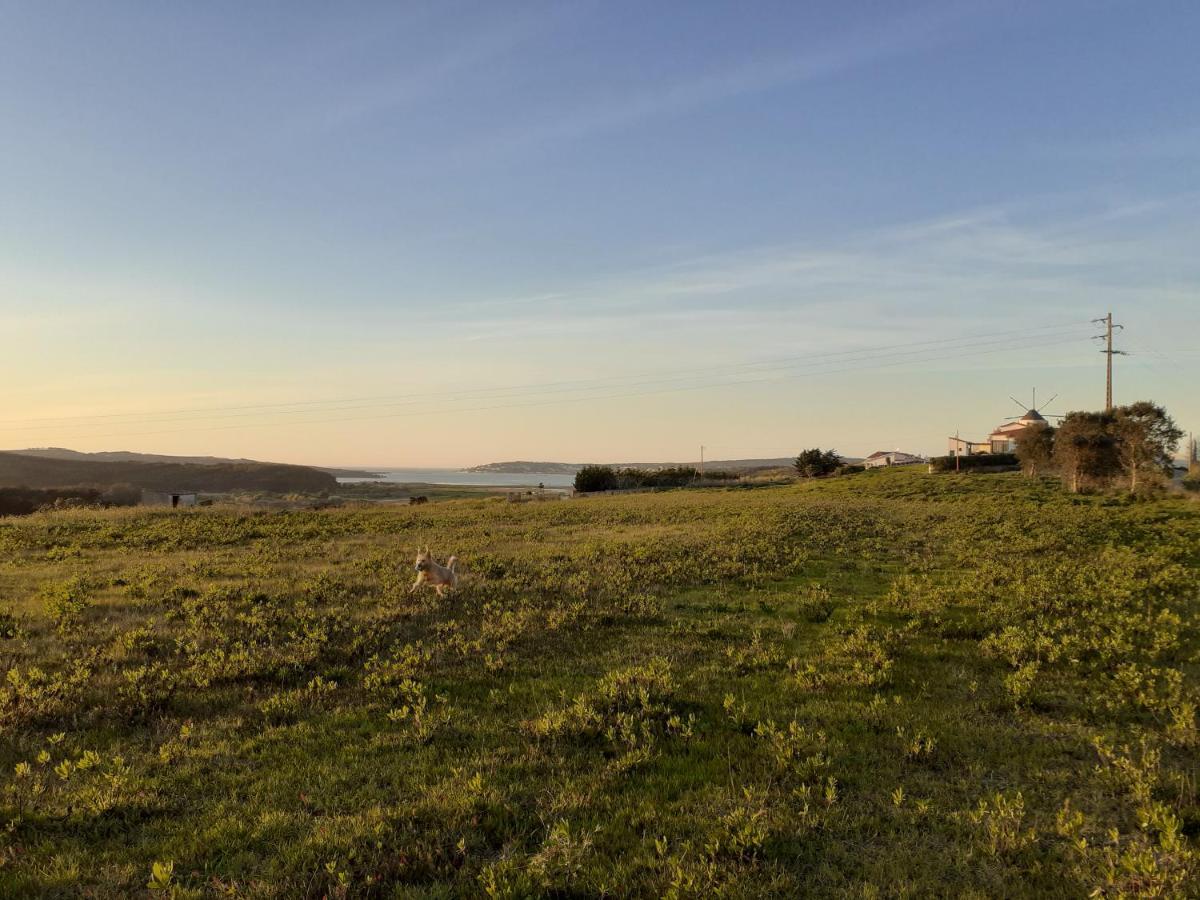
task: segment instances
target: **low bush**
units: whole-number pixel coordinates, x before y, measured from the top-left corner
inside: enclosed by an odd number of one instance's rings
[[[951,455],[931,458],[930,462],[935,472],[941,472],[968,471],[973,469],[994,468],[1019,468],[1019,461],[1016,455],[1012,453],[988,453],[957,456]]]
[[[820,584],[811,584],[800,596],[798,602],[799,611],[802,618],[811,623],[819,623],[827,621],[835,608],[831,593]]]

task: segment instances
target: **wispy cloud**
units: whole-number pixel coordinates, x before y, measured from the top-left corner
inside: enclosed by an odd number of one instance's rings
[[[290,111],[274,124],[272,146],[334,133],[394,116],[407,108],[437,100],[445,103],[461,79],[479,76],[525,45],[573,20],[589,7],[588,3],[563,4],[507,11],[501,16],[463,15],[460,11],[442,23],[445,39],[415,50],[408,38],[438,34],[436,6],[418,11],[405,11],[405,15],[382,25],[372,18],[373,30],[358,28],[332,42],[310,48],[312,54],[293,58],[287,67],[276,66],[268,75],[274,83],[303,85],[303,91],[321,93],[329,81],[345,85],[325,98],[285,106]],[[375,56],[387,61],[372,73],[353,78],[346,70],[356,68],[361,58]],[[324,77],[326,70],[338,73],[338,80]],[[462,19],[470,21],[469,27],[459,27]]]
[[[665,84],[649,85],[637,93],[593,101],[477,142],[462,151],[473,157],[498,157],[559,142],[576,140],[622,128],[653,118],[679,115],[737,97],[836,76],[889,58],[922,51],[954,38],[976,23],[987,6],[977,3],[965,3],[919,10],[900,17],[880,18],[871,29],[837,37],[821,45],[799,48],[788,54],[767,56]]]
[[[659,324],[696,329],[722,326],[738,317],[768,331],[777,314],[850,316],[858,323],[878,319],[909,323],[919,330],[936,321],[953,330],[956,312],[968,303],[974,309],[994,308],[998,314],[1074,315],[1083,306],[1137,302],[1165,309],[1187,302],[1200,288],[1200,266],[1188,262],[1187,245],[1200,238],[1195,197],[1062,209],[1062,197],[976,209],[810,242],[769,246],[683,259],[672,264],[617,274],[518,298],[459,304],[445,311],[481,337],[493,332],[553,334],[620,333],[636,313],[639,328],[656,328]]]
[[[427,99],[445,91],[447,84],[461,73],[483,68],[517,49],[523,44],[549,29],[562,18],[563,14],[542,13],[508,16],[504,21],[467,34],[429,60],[417,65],[403,68],[395,74],[369,83],[338,99],[336,104],[318,114],[310,123],[315,130],[335,130],[354,123],[388,114],[414,102]]]

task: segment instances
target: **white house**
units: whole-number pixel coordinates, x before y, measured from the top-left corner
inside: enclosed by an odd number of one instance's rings
[[[897,451],[877,451],[863,460],[863,466],[871,468],[924,463],[927,461],[923,457],[895,450]]]
[[[955,436],[948,438],[948,453],[952,456],[959,456],[989,453],[1010,453],[1015,451],[1017,435],[1032,426],[1039,426],[1047,424],[1046,419],[1035,409],[1029,409],[1019,419],[1001,424],[993,430],[986,441],[976,442]]]
[[[1016,448],[1016,437],[1028,427],[1046,425],[1046,419],[1036,410],[1031,409],[1015,421],[1006,423],[999,426],[989,435],[988,443],[992,453],[1007,453],[1014,452]]]

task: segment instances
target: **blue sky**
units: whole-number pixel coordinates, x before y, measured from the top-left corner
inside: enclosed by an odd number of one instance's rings
[[[0,445],[220,453],[326,464],[467,464],[501,458],[692,459],[703,442],[714,456],[778,455],[815,444],[858,455],[882,448],[940,452],[949,432],[982,437],[1035,385],[1063,411],[1103,402],[1103,366],[1086,322],[1113,309],[1131,356],[1117,360],[1117,401],[1153,398],[1200,432],[1200,164],[1200,7],[1188,2],[1044,2],[712,3],[0,3],[0,326],[7,338],[0,374],[6,387]]]

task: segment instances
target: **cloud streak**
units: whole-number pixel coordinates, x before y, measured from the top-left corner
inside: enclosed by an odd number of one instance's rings
[[[883,22],[870,30],[839,37],[826,44],[783,55],[765,57],[665,85],[650,86],[635,95],[602,100],[487,138],[472,146],[470,156],[499,157],[618,130],[654,118],[682,115],[733,98],[831,77],[889,59],[927,49],[954,38],[978,19],[982,6],[972,3],[920,11]]]
[[[681,260],[675,264],[610,276],[515,299],[461,304],[446,310],[480,341],[491,333],[571,336],[590,332],[620,334],[636,314],[639,329],[678,328],[697,330],[727,327],[739,319],[756,322],[769,334],[777,315],[812,317],[818,310],[835,318],[850,315],[858,322],[891,321],[920,329],[940,320],[949,328],[963,304],[996,310],[997,317],[1023,313],[1049,317],[1069,315],[1081,307],[1137,302],[1164,309],[1184,303],[1200,289],[1200,269],[1183,250],[1200,236],[1200,228],[1187,215],[1195,197],[1168,202],[1156,200],[1063,211],[1060,198],[972,210],[870,230],[832,240],[793,245],[777,245]],[[1159,271],[1161,278],[1147,281],[1145,271]]]

